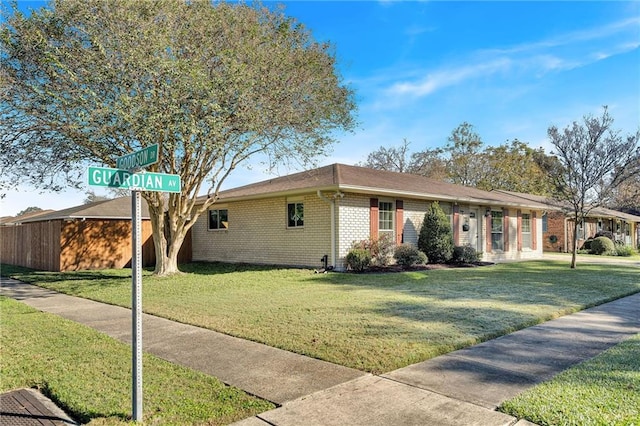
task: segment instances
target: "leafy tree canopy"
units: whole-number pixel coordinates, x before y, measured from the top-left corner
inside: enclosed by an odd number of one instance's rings
[[[483,144],[479,135],[473,130],[473,126],[465,122],[452,131],[447,144],[442,148],[428,149],[411,153],[409,147],[410,143],[405,139],[400,147],[381,147],[369,154],[363,166],[376,169],[417,174],[431,178],[474,187],[485,190],[497,189],[542,195],[550,194],[551,186],[542,165],[555,163],[555,159],[545,154],[543,149],[532,149],[527,144],[516,139],[498,146],[488,146],[481,150]]]
[[[1,135],[0,190],[9,188],[14,180],[54,190],[80,182],[88,162],[115,167],[115,158],[155,143],[161,144],[160,162],[148,170],[181,175],[182,194],[143,193],[151,212],[157,258],[156,274],[177,272],[177,253],[187,230],[216,198],[221,184],[236,167],[257,154],[270,166],[293,159],[303,164],[327,152],[337,131],[353,129],[354,94],[337,73],[334,49],[330,44],[316,42],[306,27],[280,12],[241,3],[165,0],[136,2],[127,0],[58,0],[26,17],[15,8],[0,26],[0,97]],[[210,196],[202,206],[195,207],[196,195],[205,190]]]

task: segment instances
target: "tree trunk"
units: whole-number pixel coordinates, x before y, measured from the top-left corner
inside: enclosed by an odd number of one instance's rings
[[[573,231],[573,235],[572,240],[573,240],[572,255],[571,264],[570,268],[575,270],[576,266],[577,254],[578,246],[577,248],[578,236],[578,219],[576,214],[576,218],[574,221]]]

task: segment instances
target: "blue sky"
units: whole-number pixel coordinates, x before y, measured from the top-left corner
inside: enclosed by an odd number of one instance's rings
[[[329,157],[319,159],[320,165],[337,162],[352,164],[364,161],[369,153],[377,148],[399,145],[406,137],[413,151],[444,146],[452,130],[464,121],[472,123],[486,145],[497,145],[516,138],[551,152],[545,133],[550,125],[565,126],[587,114],[599,115],[602,105],[608,105],[616,128],[630,134],[640,128],[640,2],[605,1],[470,2],[450,1],[295,1],[283,2],[286,14],[296,18],[310,29],[317,40],[329,41],[335,46],[339,69],[344,79],[356,92],[358,125],[354,134],[337,135],[340,142]],[[22,192],[13,192],[0,202],[1,215],[14,214],[29,206],[58,209],[81,204],[85,193],[40,194],[32,188],[22,188]],[[257,165],[249,171],[239,168],[225,186],[232,187],[268,178]],[[21,6],[37,7],[42,3],[20,2]],[[263,2],[270,7],[275,2]]]

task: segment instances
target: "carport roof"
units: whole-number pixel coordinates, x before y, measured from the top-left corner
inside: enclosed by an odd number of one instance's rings
[[[4,223],[14,225],[23,223],[38,222],[54,220],[85,219],[94,219],[131,220],[131,197],[122,197],[114,199],[100,201],[55,211],[47,211],[47,213],[25,217],[22,216],[13,218],[9,223]],[[142,219],[149,219],[149,213],[147,203],[143,200],[141,206]]]

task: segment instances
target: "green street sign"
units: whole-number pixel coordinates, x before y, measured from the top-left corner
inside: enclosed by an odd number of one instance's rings
[[[127,170],[116,169],[101,167],[88,167],[88,181],[89,185],[115,188],[120,188],[138,191],[170,192],[177,193],[181,192],[181,181],[179,175],[145,172],[134,173]]]
[[[118,169],[129,170],[135,170],[157,163],[159,160],[159,144],[155,144],[141,150],[116,158],[116,166]]]

